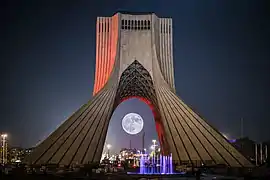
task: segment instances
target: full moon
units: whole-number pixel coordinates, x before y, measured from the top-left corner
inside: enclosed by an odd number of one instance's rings
[[[123,119],[122,120],[122,127],[125,132],[132,135],[138,134],[143,128],[143,124],[144,126],[143,118],[138,114],[134,113],[130,113],[126,115],[125,115]]]

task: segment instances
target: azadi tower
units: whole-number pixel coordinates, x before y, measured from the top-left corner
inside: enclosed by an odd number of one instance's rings
[[[219,164],[223,164],[233,167],[249,167],[253,165],[241,154],[215,129],[197,114],[176,95],[173,59],[173,26],[171,18],[159,18],[153,13],[117,13],[111,17],[98,17],[96,29],[96,58],[95,81],[92,99],[69,118],[45,140],[37,146],[32,154],[26,161],[30,164],[53,164],[64,165],[83,164],[100,161],[110,120],[113,113],[117,106],[123,101],[134,97],[139,98],[148,104],[152,109],[155,119],[156,127],[162,151],[165,155],[172,153],[174,160],[181,163],[191,163],[195,166],[202,164],[210,165]]]

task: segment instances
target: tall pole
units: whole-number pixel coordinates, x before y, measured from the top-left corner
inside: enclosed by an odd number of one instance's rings
[[[4,164],[4,142],[3,144],[4,140],[3,142],[3,137],[1,134],[1,163]]]
[[[152,140],[153,144],[153,152],[155,157],[155,155],[156,151],[155,153],[156,149],[156,140]]]
[[[132,146],[131,145],[131,139],[130,142],[129,147],[131,151]]]
[[[243,118],[241,118],[241,138],[244,138],[244,125]]]
[[[268,156],[268,147],[269,146],[265,145],[265,160],[267,160]]]
[[[243,148],[244,144],[243,146],[244,142],[243,143],[244,134],[244,125],[243,118],[241,118],[241,135],[240,139],[242,139],[241,142],[241,144],[240,144],[242,151],[244,147]]]
[[[144,149],[144,144],[145,132],[143,132],[142,139],[142,154],[145,154]]]
[[[109,144],[107,144],[108,156],[108,160],[110,157],[110,151],[111,145]]]
[[[3,134],[1,135],[2,145],[2,163],[5,164],[7,163],[7,144],[6,137],[7,139],[7,134]]]
[[[256,167],[258,164],[258,157],[257,150],[258,152],[257,147],[257,143],[255,143],[255,157]]]
[[[7,147],[7,139],[5,139],[5,163],[9,162],[8,161],[7,156],[7,150],[8,152]]]
[[[2,134],[1,136],[1,151],[2,149],[1,158],[2,163],[4,166],[4,139]]]
[[[260,144],[260,161],[262,165],[263,163],[263,146],[261,142]]]

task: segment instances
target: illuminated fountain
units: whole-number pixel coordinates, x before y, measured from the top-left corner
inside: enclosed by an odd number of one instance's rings
[[[172,155],[166,156],[161,155],[157,156],[153,155],[152,158],[145,156],[142,155],[140,158],[140,170],[139,174],[173,174],[172,157]]]

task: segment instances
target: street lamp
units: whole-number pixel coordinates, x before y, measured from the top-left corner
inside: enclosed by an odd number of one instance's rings
[[[7,136],[7,134],[2,134],[1,136],[4,140]]]
[[[109,157],[109,153],[111,146],[110,144],[107,144],[108,154],[108,159]]]
[[[152,140],[153,144],[152,146],[154,147],[152,148],[153,147],[150,148],[154,150],[154,154],[155,152],[157,144],[156,146],[156,140]]]
[[[6,140],[8,135],[6,134],[1,134],[2,144],[2,163],[5,164],[7,163],[7,144]]]

